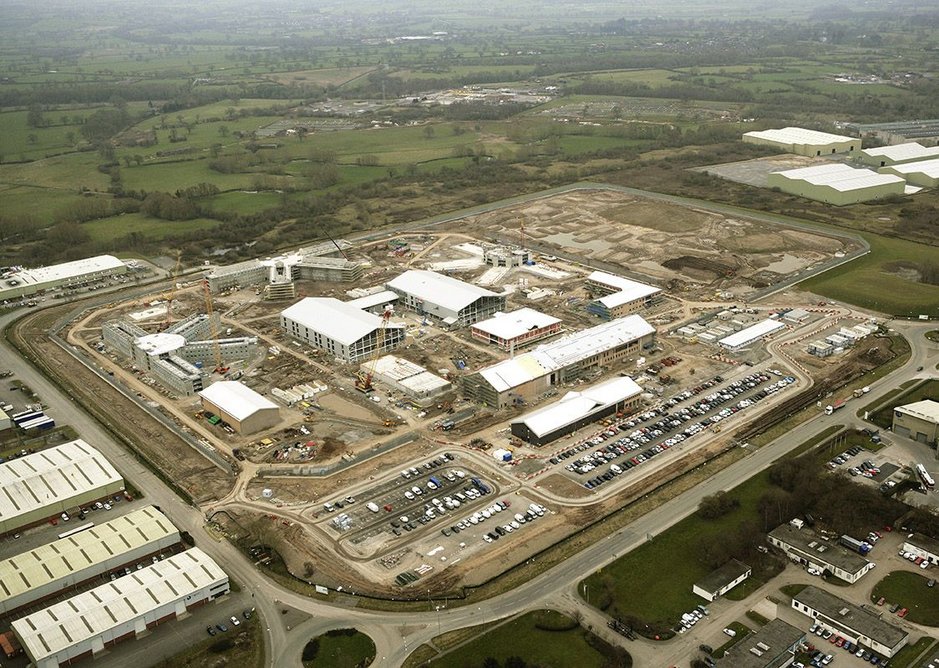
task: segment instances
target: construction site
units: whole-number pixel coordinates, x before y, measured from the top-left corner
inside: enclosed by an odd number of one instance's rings
[[[213,483],[197,497],[219,531],[246,548],[260,545],[278,556],[287,571],[308,581],[312,562],[318,583],[402,596],[420,578],[422,590],[477,584],[739,443],[740,433],[801,401],[813,401],[831,367],[806,344],[871,319],[791,292],[752,301],[781,281],[858,251],[854,239],[741,219],[605,190],[558,195],[436,226],[359,242],[348,238],[249,262],[187,271],[177,263],[168,289],[83,312],[64,332],[66,341],[117,391],[109,409],[117,416],[139,408],[176,431],[160,458],[192,463],[183,485],[197,489],[199,461]],[[874,324],[864,346],[843,346],[839,366],[879,345]]]

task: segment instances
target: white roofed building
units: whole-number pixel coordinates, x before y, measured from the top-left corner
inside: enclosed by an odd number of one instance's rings
[[[929,188],[935,188],[939,187],[939,158],[892,165],[880,169],[881,174],[888,175],[894,175],[904,179],[909,183],[917,186]]]
[[[778,320],[770,319],[766,319],[762,321],[719,340],[718,344],[729,350],[735,351],[745,347],[785,328],[785,324]]]
[[[530,308],[523,308],[507,313],[498,312],[491,318],[476,323],[471,326],[471,333],[474,338],[486,343],[494,344],[505,350],[514,350],[519,347],[560,333],[562,325],[561,320]]]
[[[41,291],[59,287],[71,287],[110,276],[126,273],[128,269],[124,262],[110,254],[93,257],[44,267],[4,273],[0,280],[0,300],[19,299]]]
[[[426,407],[433,403],[436,398],[452,390],[452,384],[448,381],[405,359],[391,355],[387,355],[377,359],[374,363],[368,362],[361,364],[362,373],[371,373],[374,379],[404,394],[417,404]]]
[[[237,432],[244,434],[251,434],[272,427],[280,421],[279,407],[267,398],[237,381],[217,381],[199,393],[204,409],[217,415]]]
[[[28,615],[13,622],[12,628],[29,659],[36,668],[54,668],[98,655],[120,641],[139,636],[165,622],[175,619],[189,610],[229,593],[229,578],[213,559],[196,547],[146,567]]]
[[[584,390],[568,392],[563,398],[556,402],[522,416],[511,423],[512,434],[534,445],[544,445],[571,433],[591,423],[618,412],[629,411],[639,404],[642,388],[631,379],[626,377],[617,377]]]
[[[787,127],[780,129],[773,129],[762,131],[753,131],[744,133],[742,138],[745,143],[757,144],[771,146],[786,152],[806,156],[821,156],[842,153],[851,153],[861,151],[861,139],[857,138],[795,127]]]
[[[587,306],[588,311],[606,320],[621,317],[639,311],[656,303],[661,297],[661,292],[659,288],[619,276],[599,271],[595,271],[588,276],[586,282],[586,287],[589,293],[595,297]]]
[[[402,306],[423,315],[431,316],[446,325],[465,326],[489,317],[505,308],[506,296],[448,276],[427,270],[409,270],[387,283],[386,287],[400,296]]]
[[[932,400],[927,399],[895,407],[893,411],[893,422],[892,429],[894,433],[913,440],[928,444],[936,444],[939,440],[939,402]]]
[[[81,439],[73,441],[15,459],[0,464],[0,535],[43,522],[62,513],[123,491],[125,481],[100,452]]]
[[[37,602],[58,594],[64,589],[78,586],[97,576],[139,563],[180,543],[180,532],[162,513],[152,506],[146,506],[74,534],[0,561],[0,614],[10,615],[27,605],[35,607]]]
[[[486,405],[497,408],[534,401],[554,386],[575,380],[590,372],[605,368],[639,354],[645,348],[654,345],[655,329],[638,314],[620,318],[544,343],[529,351],[485,368],[464,378],[461,388],[467,397]]]
[[[879,174],[871,170],[854,168],[842,163],[831,163],[771,173],[767,178],[767,187],[776,188],[786,193],[839,206],[869,201],[893,195],[903,195],[906,190],[906,183],[904,179],[892,174]]]
[[[381,290],[381,291],[368,295],[350,300],[345,303],[356,308],[378,315],[382,314],[389,305],[393,307],[397,304],[398,298],[398,294],[388,290]]]
[[[890,166],[905,163],[939,158],[939,146],[926,147],[916,142],[898,144],[862,150],[859,157],[864,164],[877,168]]]
[[[350,302],[343,302],[333,298],[311,298],[300,301],[281,312],[281,327],[289,336],[307,343],[347,362],[354,362],[371,357],[377,348],[382,352],[389,352],[402,344],[406,333],[405,324],[389,322],[382,328],[382,318],[366,311]]]

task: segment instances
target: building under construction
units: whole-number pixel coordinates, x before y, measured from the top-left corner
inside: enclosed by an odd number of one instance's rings
[[[250,359],[256,354],[258,347],[257,339],[253,337],[241,337],[219,338],[215,335],[219,328],[219,316],[198,313],[172,325],[161,332],[149,333],[136,325],[124,320],[107,322],[102,327],[102,338],[105,346],[129,361],[136,367],[176,394],[190,396],[203,390],[205,379],[212,370],[234,361]]]

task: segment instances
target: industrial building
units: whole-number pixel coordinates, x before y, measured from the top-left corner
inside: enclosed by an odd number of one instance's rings
[[[814,619],[815,623],[835,634],[840,635],[855,644],[875,652],[883,657],[890,658],[906,645],[909,635],[906,631],[882,619],[880,614],[857,606],[816,586],[808,586],[792,598],[792,608]]]
[[[721,658],[716,661],[717,668],[785,668],[793,664],[797,653],[806,636],[805,632],[778,618],[770,621],[753,634],[746,637],[728,649]]]
[[[535,401],[553,386],[576,380],[591,372],[608,367],[654,345],[655,329],[639,315],[632,315],[586,329],[540,345],[532,350],[481,370],[464,378],[462,388],[467,398],[495,408]]]
[[[560,333],[562,326],[562,320],[527,307],[507,313],[498,312],[491,318],[478,322],[471,326],[471,333],[472,337],[485,343],[496,345],[506,351],[515,350],[522,346]]]
[[[353,245],[346,240],[341,239],[317,244],[275,257],[251,260],[215,268],[206,275],[211,292],[216,292],[236,287],[265,285],[265,296],[273,298],[289,298],[295,296],[293,282],[300,279],[336,282],[351,282],[360,279],[368,263],[345,258],[344,252]]]
[[[888,144],[892,144],[912,140],[918,140],[922,143],[935,143],[939,138],[939,119],[919,119],[915,120],[902,121],[873,124],[848,124],[848,127],[863,137],[869,136],[877,138]]]
[[[534,445],[540,446],[554,441],[602,418],[621,412],[628,412],[638,405],[642,389],[629,377],[617,377],[610,380],[593,386],[585,390],[569,392],[560,400],[542,408],[528,413],[511,422],[511,434]]]
[[[785,328],[785,324],[777,320],[771,319],[766,319],[760,322],[723,338],[718,341],[719,345],[728,350],[736,351],[759,341]]]
[[[64,512],[123,491],[125,481],[101,453],[84,441],[80,439],[15,459],[0,463],[0,536],[24,527],[35,525]]]
[[[10,416],[0,407],[0,432],[4,431],[12,427],[12,421]]]
[[[842,163],[829,163],[772,173],[767,176],[767,187],[778,188],[782,192],[838,206],[842,206],[879,199],[890,196],[903,195],[906,189],[906,183],[904,179],[892,174],[879,174],[871,170],[851,167]]]
[[[900,144],[891,145],[875,148],[865,149],[860,152],[859,158],[862,163],[875,168],[886,167],[899,164],[939,158],[939,146],[926,147],[916,142],[909,142]]]
[[[189,610],[221,597],[229,592],[229,579],[216,562],[198,548],[192,548],[38,611],[13,622],[11,627],[29,659],[36,668],[54,668],[95,656],[121,641],[139,636],[165,622],[175,619]]]
[[[349,304],[333,298],[305,298],[281,312],[281,328],[289,335],[348,363],[371,357],[376,352],[390,352],[402,344],[406,333],[405,325],[401,323],[383,322],[382,318]]]
[[[452,384],[448,381],[407,360],[391,355],[386,355],[372,362],[363,363],[360,370],[364,373],[371,373],[373,379],[403,394],[419,406],[427,407],[434,403],[441,396],[453,390]]]
[[[889,174],[905,179],[907,183],[926,188],[934,188],[939,187],[939,158],[928,160],[898,164],[882,168],[879,170],[881,174]]]
[[[658,302],[662,294],[659,288],[608,273],[595,271],[586,278],[586,289],[594,298],[587,306],[588,311],[606,320],[622,317],[649,307]]]
[[[534,263],[533,262],[532,252],[528,249],[499,246],[484,249],[483,256],[483,262],[487,265],[497,267],[517,267]]]
[[[939,565],[939,540],[921,533],[915,533],[908,536],[903,542],[902,550],[912,553],[917,557],[921,557],[933,565]]]
[[[104,523],[0,561],[0,615],[11,615],[25,606],[32,606],[68,588],[76,587],[100,575],[139,563],[180,543],[180,533],[163,514],[152,506],[146,506]]]
[[[506,297],[451,277],[426,270],[409,270],[387,283],[386,288],[398,294],[401,300],[401,305],[422,315],[433,317],[444,325],[455,326],[466,326],[489,317],[505,309]]]
[[[693,584],[692,592],[710,602],[723,595],[748,578],[752,572],[752,568],[736,559],[731,559],[723,565],[710,573],[701,580]]]
[[[892,429],[894,433],[913,440],[928,444],[935,444],[939,438],[939,402],[927,399],[895,407],[893,413],[893,422]]]
[[[787,522],[768,533],[768,541],[783,551],[793,562],[822,572],[826,571],[847,582],[854,583],[873,568],[875,564],[862,556],[839,545],[831,543],[807,529],[797,527]]]
[[[199,393],[204,410],[217,415],[233,429],[240,434],[251,434],[274,426],[281,420],[278,405],[238,381],[219,381],[210,385]]]
[[[780,129],[773,129],[762,131],[753,131],[744,133],[742,138],[745,143],[757,144],[774,147],[786,152],[804,156],[819,156],[843,153],[851,153],[861,151],[861,139],[847,136],[838,135],[796,127],[787,127]]]
[[[112,276],[126,273],[128,269],[127,265],[119,259],[110,255],[103,255],[34,269],[23,269],[5,272],[0,277],[0,301],[23,298],[45,290],[56,288],[71,288]]]
[[[381,315],[389,305],[393,307],[397,304],[398,298],[398,294],[388,290],[382,290],[372,294],[357,298],[346,302],[347,305],[378,315]]]
[[[220,329],[219,315],[214,313],[210,316],[206,314],[194,314],[170,326],[163,331],[151,334],[131,322],[120,320],[107,322],[102,327],[102,340],[106,347],[132,362],[135,367],[145,372],[166,388],[179,395],[192,396],[203,389],[205,379],[216,364],[216,354],[223,365],[238,360],[248,360],[258,353],[257,337],[235,337],[217,338],[212,335]]]

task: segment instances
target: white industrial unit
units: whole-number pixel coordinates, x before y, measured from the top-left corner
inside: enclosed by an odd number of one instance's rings
[[[425,270],[410,270],[387,282],[386,287],[400,296],[403,307],[440,320],[443,324],[465,326],[491,316],[505,308],[507,297],[445,275]]]
[[[0,561],[0,614],[8,615],[24,606],[34,604],[67,588],[76,586],[94,577],[132,564],[179,543],[180,533],[163,514],[152,506],[147,506],[85,530]]]
[[[894,175],[904,179],[909,183],[919,187],[934,188],[939,187],[939,158],[935,159],[911,162],[884,167],[879,170],[882,174],[889,175]]]
[[[436,398],[452,390],[452,384],[448,381],[405,359],[391,355],[387,355],[375,360],[374,364],[368,362],[361,364],[361,372],[366,373],[372,373],[375,380],[401,392],[418,404],[425,407],[431,405]]]
[[[203,408],[218,415],[236,431],[243,434],[250,434],[276,425],[280,421],[279,407],[267,398],[237,381],[218,381],[200,392]]]
[[[903,195],[906,190],[906,181],[901,177],[891,174],[879,174],[868,169],[857,169],[841,163],[831,163],[771,173],[767,178],[767,187],[776,188],[786,193],[834,205],[841,206],[874,200],[893,195]]]
[[[281,312],[281,327],[289,336],[307,343],[347,362],[354,362],[371,356],[379,346],[379,352],[389,352],[403,343],[406,329],[404,324],[387,322],[380,345],[378,333],[382,326],[382,318],[347,302],[342,302],[333,298],[305,298]]]
[[[851,153],[861,150],[861,139],[852,137],[839,135],[796,127],[787,127],[780,129],[773,129],[762,131],[753,131],[744,133],[742,138],[745,143],[750,143],[771,146],[787,152],[805,156],[819,156],[840,153]]]
[[[508,313],[497,313],[491,318],[476,323],[471,326],[471,333],[474,338],[484,342],[494,344],[505,350],[513,350],[522,345],[529,344],[561,332],[562,320],[529,308],[522,308]]]
[[[103,255],[34,269],[23,269],[18,271],[5,273],[0,278],[0,300],[19,299],[41,291],[59,287],[71,287],[110,276],[127,273],[127,265],[117,258],[110,255]]]
[[[777,320],[769,319],[765,319],[759,323],[723,338],[718,341],[721,346],[728,350],[735,351],[758,341],[785,328],[785,324]]]
[[[925,147],[915,142],[910,142],[862,150],[859,157],[862,163],[876,168],[917,161],[939,158],[939,146]]]
[[[220,597],[229,592],[229,578],[212,559],[197,547],[186,551],[50,606],[13,622],[12,628],[30,660],[36,668],[57,668],[61,665],[97,655],[118,642],[137,636],[162,623],[176,618],[191,608]]]
[[[70,442],[2,463],[0,469],[0,535],[42,522],[51,517],[85,504],[120,492],[124,489],[124,480],[102,454],[83,440],[79,439]]]

